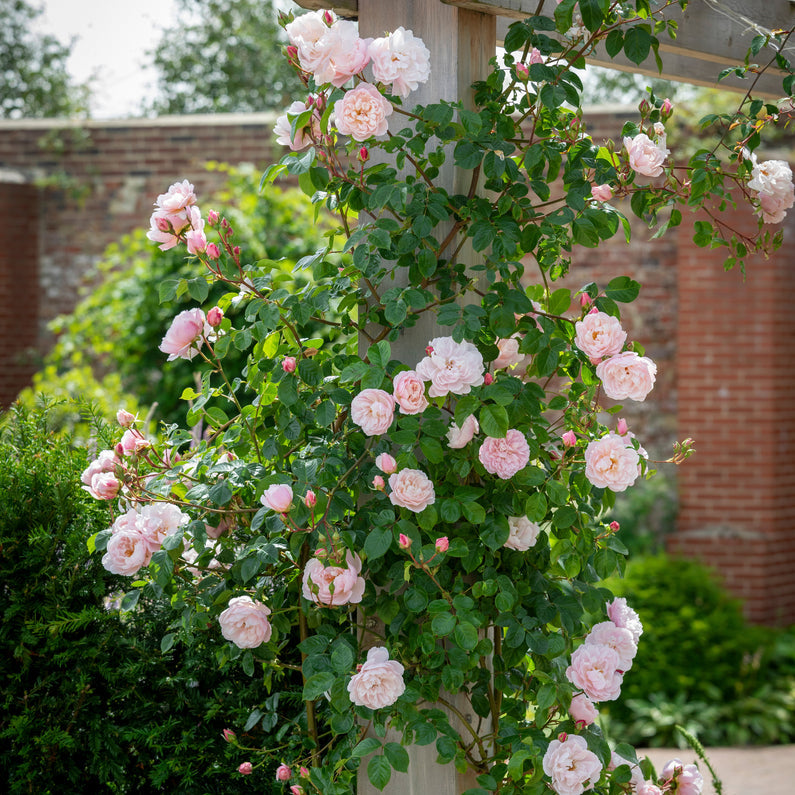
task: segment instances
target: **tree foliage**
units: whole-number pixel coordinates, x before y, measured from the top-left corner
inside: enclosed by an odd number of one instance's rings
[[[158,95],[148,108],[158,114],[222,113],[229,112],[257,112],[281,107],[288,96],[297,89],[299,82],[280,54],[283,41],[271,0],[201,0],[181,7],[178,24],[166,30],[151,55],[158,72]]]
[[[4,22],[0,26],[0,118],[42,118],[74,115],[85,111],[88,95],[88,86],[74,84],[67,72],[66,64],[70,51],[70,45],[65,45],[52,35],[34,33],[30,27],[42,11],[24,0],[0,0],[0,18]]]

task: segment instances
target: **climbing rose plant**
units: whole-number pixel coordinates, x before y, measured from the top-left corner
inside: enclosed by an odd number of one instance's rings
[[[363,774],[379,789],[410,764],[405,746],[434,744],[439,762],[474,772],[477,784],[468,794],[621,793],[701,792],[698,769],[674,759],[659,775],[626,744],[609,745],[598,725],[598,704],[618,698],[643,632],[637,615],[624,599],[614,599],[599,581],[622,570],[625,551],[618,525],[603,520],[615,497],[654,470],[643,444],[602,400],[652,400],[657,367],[622,327],[619,305],[635,300],[640,286],[625,275],[572,292],[555,284],[568,270],[573,246],[593,247],[630,227],[611,199],[629,198],[632,211],[664,230],[682,222],[682,209],[701,210],[695,242],[729,247],[728,266],[781,243],[769,229],[793,204],[792,175],[786,163],[756,160],[761,128],[779,109],[749,98],[734,117],[713,122],[740,130],[741,142],[699,152],[682,165],[665,143],[671,102],[650,96],[616,142],[592,141],[582,116],[579,68],[596,42],[639,63],[657,50],[667,4],[562,1],[553,14],[512,24],[504,42],[509,53],[474,90],[474,110],[446,102],[414,107],[410,93],[430,77],[430,54],[418,35],[402,28],[377,39],[361,39],[354,24],[325,11],[284,17],[288,57],[307,87],[274,128],[289,152],[263,175],[263,188],[283,173],[295,176],[317,207],[339,220],[325,247],[297,264],[313,278],[295,293],[276,262],[247,260],[228,222],[212,210],[203,216],[190,181],[177,182],[157,198],[148,237],[162,248],[184,246],[197,265],[195,278],[162,285],[163,301],[187,292],[201,304],[213,280],[230,287],[218,305],[179,312],[161,342],[164,359],[204,360],[212,366],[198,384],[185,386],[190,428],[166,427],[162,443],[147,439],[130,413],[119,411],[120,438],[85,470],[82,482],[92,495],[114,506],[114,524],[90,540],[109,570],[134,578],[122,606],[131,610],[144,590],[170,599],[175,617],[163,649],[205,632],[217,637],[219,665],[237,665],[263,680],[263,704],[252,705],[252,720],[275,730],[275,741],[239,766],[240,774],[273,777],[295,794],[346,795]],[[758,235],[741,238],[721,221],[720,206],[745,199],[760,212]],[[249,352],[244,370],[228,373],[224,361],[232,348]],[[459,193],[446,187],[441,176],[447,163],[467,179]],[[681,463],[693,450],[689,440],[675,444],[670,463]]]

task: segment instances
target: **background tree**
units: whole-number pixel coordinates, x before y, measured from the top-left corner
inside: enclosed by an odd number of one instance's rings
[[[40,8],[33,6],[25,0],[0,0],[0,17],[3,21],[0,30],[0,118],[39,118],[87,114],[88,85],[73,83],[67,71],[66,62],[70,54],[71,44],[64,44],[52,35],[35,33],[31,29],[33,21],[42,13]]]
[[[178,114],[208,112],[250,112],[281,108],[289,103],[287,98],[302,93],[299,80],[279,53],[284,41],[276,20],[276,11],[270,0],[201,0],[181,7],[177,25],[165,30],[160,41],[150,54],[159,73],[158,94],[147,110],[160,114]]]

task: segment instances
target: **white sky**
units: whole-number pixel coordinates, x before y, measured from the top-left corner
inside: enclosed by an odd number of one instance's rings
[[[155,85],[155,73],[146,67],[146,51],[155,45],[163,28],[174,22],[178,0],[43,0],[44,13],[36,23],[36,30],[53,34],[63,42],[75,38],[69,65],[70,72],[80,82],[94,75],[91,114],[97,119],[121,118],[139,113],[141,101]]]

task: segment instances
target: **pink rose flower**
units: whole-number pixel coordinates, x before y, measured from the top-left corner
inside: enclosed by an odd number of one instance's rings
[[[429,405],[425,395],[425,383],[413,370],[399,372],[393,379],[393,393],[395,401],[399,407],[402,414],[413,415],[423,412]]]
[[[81,481],[85,490],[90,490],[92,479],[96,474],[103,473],[111,473],[115,472],[116,466],[121,463],[114,450],[105,450],[100,452],[97,458],[91,462],[87,468],[81,474]]]
[[[277,781],[288,781],[292,776],[292,771],[290,767],[284,764],[281,764],[276,771],[275,777]]]
[[[416,513],[420,512],[435,502],[435,493],[433,483],[423,471],[415,469],[404,469],[389,476],[389,485],[392,491],[389,496],[393,505],[404,507]]]
[[[208,311],[206,319],[209,326],[216,328],[221,325],[224,315],[223,310],[218,306],[214,306]]]
[[[187,208],[195,204],[197,200],[194,187],[187,179],[180,182],[174,183],[168,188],[167,192],[158,196],[156,202],[156,206],[162,211],[169,214],[174,215],[185,212]]]
[[[336,606],[359,603],[363,596],[365,588],[365,581],[360,575],[362,564],[360,558],[349,550],[346,554],[347,569],[339,566],[326,566],[316,557],[309,560],[304,568],[302,593],[305,598],[318,604],[329,606]]]
[[[360,427],[366,436],[380,435],[386,433],[393,421],[395,402],[393,396],[381,389],[369,388],[363,390],[353,398],[350,409],[352,421]]]
[[[388,475],[397,472],[397,463],[393,456],[388,453],[381,453],[376,457],[375,462],[376,466],[383,472]]]
[[[656,177],[663,173],[663,165],[670,152],[665,145],[665,136],[663,135],[660,143],[655,143],[643,132],[633,138],[624,137],[624,145],[627,150],[630,167],[639,174],[650,177]]]
[[[121,427],[128,428],[135,422],[135,415],[123,408],[120,408],[116,414],[116,421]]]
[[[392,94],[405,99],[411,91],[416,90],[419,84],[427,81],[430,74],[430,52],[420,38],[414,36],[412,30],[406,30],[401,26],[385,38],[377,38],[369,43],[368,53],[372,63],[372,69],[375,80],[390,85]]]
[[[348,686],[348,691],[353,704],[367,707],[371,709],[380,709],[394,704],[405,691],[405,684],[403,680],[404,667],[398,661],[390,660],[388,650],[382,647],[371,647],[368,652],[366,661],[358,673],[352,676]]]
[[[597,365],[596,370],[596,375],[602,382],[604,392],[609,397],[615,400],[621,400],[627,398],[638,401],[643,401],[653,387],[656,379],[657,366],[650,358],[640,356],[631,350],[610,357]]]
[[[619,657],[615,650],[607,646],[583,644],[575,650],[571,658],[571,664],[566,671],[566,675],[570,682],[585,693],[591,700],[597,702],[615,700],[620,694],[620,689],[623,679],[619,669]]]
[[[108,541],[106,552],[102,558],[102,564],[105,569],[112,573],[124,576],[133,576],[143,567],[149,564],[152,553],[142,533],[134,527],[128,527],[112,535]]]
[[[283,514],[289,512],[291,508],[293,499],[293,492],[292,487],[286,484],[276,484],[269,486],[262,495],[260,500],[263,505],[277,513]]]
[[[584,727],[593,724],[598,718],[598,712],[592,701],[583,693],[579,693],[574,695],[571,701],[569,712],[572,718],[578,726]]]
[[[613,188],[608,184],[601,184],[599,185],[592,185],[592,191],[591,189],[592,196],[596,201],[603,202],[609,201],[613,196]]]
[[[469,415],[464,421],[460,429],[455,422],[451,422],[447,431],[448,447],[455,449],[460,449],[466,446],[473,438],[476,433],[479,432],[479,425],[477,420],[474,415]]]
[[[551,740],[543,759],[543,769],[545,774],[550,777],[553,790],[559,795],[581,795],[586,788],[591,789],[601,775],[602,765],[597,756],[588,749],[586,740],[579,736],[569,734],[563,742],[557,739]]]
[[[544,63],[545,59],[537,47],[533,47],[530,51],[528,55],[528,60],[530,64],[539,64]]]
[[[326,42],[325,37],[329,30],[329,25],[337,21],[332,11],[329,23],[323,11],[314,11],[297,17],[285,26],[285,31],[291,44],[296,47],[299,63],[303,70],[312,73],[321,66],[322,62],[326,55]]]
[[[638,614],[635,610],[628,606],[626,599],[623,597],[616,597],[612,602],[607,605],[607,613],[609,618],[616,626],[628,629],[632,634],[636,644],[638,643],[643,631],[642,623]]]
[[[249,775],[252,773],[253,769],[252,763],[248,762],[242,762],[238,768],[238,772],[243,775]]]
[[[574,344],[591,360],[598,360],[618,354],[622,349],[627,336],[618,319],[603,312],[599,311],[587,314],[582,320],[575,322],[576,334]]]
[[[496,344],[499,350],[498,358],[493,361],[492,365],[495,370],[504,369],[512,369],[523,363],[525,358],[523,354],[519,353],[519,347],[520,341],[515,337],[504,339],[498,339]]]
[[[561,439],[564,447],[569,448],[576,446],[577,442],[577,438],[575,432],[570,430],[563,433]]]
[[[619,670],[624,673],[630,669],[637,651],[637,645],[632,632],[628,629],[616,626],[612,621],[605,621],[597,624],[593,627],[584,640],[584,644],[610,646],[619,656]]]
[[[90,486],[86,489],[91,496],[99,500],[111,500],[116,497],[121,487],[120,481],[116,478],[114,474],[109,472],[101,472],[93,475]]]
[[[240,648],[247,649],[256,648],[271,638],[272,630],[268,617],[271,611],[265,604],[254,602],[250,596],[241,596],[230,599],[227,608],[219,614],[218,619],[223,637],[230,641]]]
[[[683,764],[677,757],[667,763],[661,772],[660,779],[661,783],[669,785],[676,781],[676,791],[677,795],[701,795],[703,788],[703,778],[695,764]]]
[[[351,136],[354,140],[362,142],[372,137],[377,137],[386,135],[388,128],[388,117],[393,113],[393,107],[390,102],[383,97],[375,86],[363,82],[353,89],[349,91],[334,105],[334,124],[340,133]]]
[[[748,184],[749,188],[758,192],[763,219],[764,223],[780,223],[786,215],[786,210],[792,207],[795,202],[795,187],[793,183],[793,174],[788,164],[781,160],[770,160],[757,163],[756,156],[752,155],[753,166],[752,177]]]
[[[622,492],[634,483],[639,474],[639,454],[631,445],[627,446],[625,439],[613,433],[609,433],[604,437],[590,442],[585,450],[586,478],[595,486],[599,488],[609,488],[615,492]]]
[[[152,553],[160,549],[165,538],[176,533],[179,528],[189,522],[189,517],[185,514],[175,505],[163,502],[155,502],[143,506],[138,513],[137,524]]]
[[[657,785],[650,781],[644,781],[636,790],[636,795],[663,795],[663,792]]]
[[[159,347],[161,351],[168,354],[167,362],[179,358],[191,360],[198,352],[202,345],[202,336],[204,332],[206,320],[204,312],[198,308],[181,311],[174,319]]]
[[[207,245],[207,240],[204,231],[204,221],[202,218],[198,207],[193,206],[189,208],[189,214],[188,218],[191,229],[186,234],[186,242],[188,253],[194,255],[204,253]]]
[[[289,374],[295,372],[297,365],[296,358],[291,356],[287,356],[282,361],[282,368],[284,372]]]
[[[465,341],[457,343],[450,336],[432,339],[429,345],[431,352],[416,366],[416,372],[423,380],[432,382],[429,391],[430,397],[445,396],[450,393],[461,395],[468,394],[473,386],[481,386],[484,382],[483,370],[484,366],[481,354],[473,344]]]
[[[340,89],[352,76],[361,72],[369,62],[368,46],[372,40],[359,38],[356,24],[349,21],[337,21],[327,29],[320,42],[317,63],[312,71],[317,85],[329,83]]]
[[[121,449],[125,455],[135,454],[149,447],[151,443],[138,431],[132,428],[125,431],[120,441]]]
[[[536,543],[541,529],[539,525],[531,521],[525,516],[508,518],[510,531],[509,536],[504,546],[511,549],[522,552],[526,551]]]
[[[643,774],[638,764],[632,762],[613,751],[611,754],[611,760],[607,770],[611,771],[622,765],[626,765],[630,768],[631,778],[629,783],[633,792],[637,793],[638,789],[644,782]]]
[[[308,110],[305,102],[295,101],[288,107],[287,112],[277,118],[273,131],[276,136],[276,143],[289,147],[293,151],[300,151],[314,144],[313,138],[318,138],[320,133],[320,115],[314,110],[306,124],[297,127],[293,136],[292,120]]]
[[[526,439],[522,433],[515,429],[508,429],[505,438],[486,437],[479,450],[479,459],[489,474],[496,474],[499,478],[506,480],[511,478],[526,466],[529,460],[529,446]]]
[[[380,475],[376,475],[373,479],[372,486],[377,490],[383,490],[385,487],[385,483],[384,478]]]

